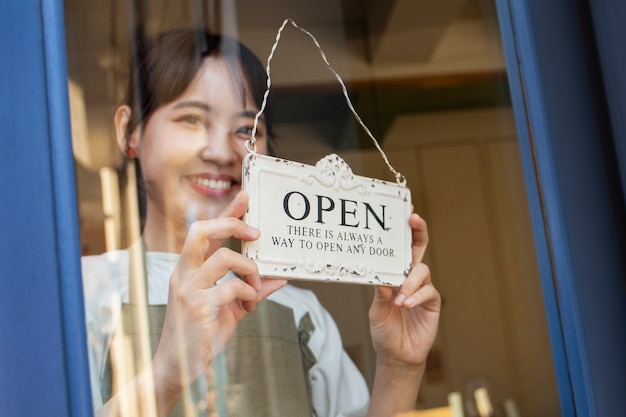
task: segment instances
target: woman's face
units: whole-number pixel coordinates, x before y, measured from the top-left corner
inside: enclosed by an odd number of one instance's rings
[[[244,101],[242,94],[244,87],[235,85],[236,77],[230,75],[231,68],[220,58],[208,57],[204,62],[193,81],[181,96],[156,110],[136,139],[138,143],[135,150],[140,161],[147,190],[148,202],[148,222],[151,216],[161,217],[163,221],[173,220],[187,222],[215,218],[219,215],[240,189],[242,160],[246,154],[245,143],[250,137],[257,109],[247,91]],[[267,144],[264,125],[260,122],[256,135],[257,152],[266,153]]]

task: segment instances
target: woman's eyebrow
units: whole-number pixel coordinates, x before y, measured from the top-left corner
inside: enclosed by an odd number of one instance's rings
[[[185,100],[187,101],[182,101],[177,103],[173,106],[175,109],[182,108],[190,107],[197,108],[206,112],[211,112],[211,107],[205,103],[200,101],[190,100]]]
[[[249,110],[245,110],[243,111],[242,111],[237,114],[237,117],[254,118],[255,118],[257,113],[253,111]]]

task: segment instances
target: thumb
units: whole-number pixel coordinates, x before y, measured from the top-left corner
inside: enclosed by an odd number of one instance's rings
[[[248,196],[245,191],[241,190],[237,194],[234,198],[222,212],[219,217],[222,218],[228,217],[241,218],[245,212],[248,204]]]
[[[375,303],[377,302],[381,302],[385,303],[391,300],[393,293],[393,289],[392,287],[384,286],[376,286],[375,289],[373,302]]]
[[[370,320],[376,320],[380,314],[388,309],[391,305],[391,301],[393,294],[393,288],[390,287],[380,286],[375,287],[373,300],[369,312]]]
[[[370,324],[370,326],[378,326],[385,318],[389,313],[389,309],[392,303],[390,302],[393,291],[392,287],[375,287],[374,290],[374,300],[373,300],[368,313]]]

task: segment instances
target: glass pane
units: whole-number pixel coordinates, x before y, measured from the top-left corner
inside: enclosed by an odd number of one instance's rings
[[[416,211],[428,222],[430,242],[425,259],[443,301],[438,336],[433,344],[414,410],[447,406],[451,393],[459,393],[467,416],[486,415],[474,398],[486,389],[495,416],[551,416],[560,414],[555,378],[499,31],[492,0],[399,1],[311,0],[302,2],[250,1],[65,1],[67,46],[82,244],[85,260],[86,289],[87,308],[96,308],[91,342],[92,378],[96,408],[107,398],[106,387],[117,386],[104,380],[112,335],[120,328],[119,311],[127,318],[121,304],[142,303],[140,278],[136,290],[129,290],[129,276],[143,277],[142,271],[147,268],[149,304],[166,304],[170,273],[175,264],[187,231],[168,226],[216,216],[226,204],[213,202],[232,199],[240,175],[232,166],[232,146],[227,142],[198,145],[195,154],[168,136],[160,146],[147,144],[152,137],[167,135],[149,118],[119,147],[114,117],[133,123],[118,107],[127,98],[127,78],[135,71],[140,82],[133,92],[139,97],[159,82],[145,77],[146,68],[131,63],[131,52],[147,38],[173,28],[204,28],[236,37],[264,63],[286,16],[315,35],[331,63],[344,80],[357,112],[383,147],[392,165],[406,177]],[[395,180],[371,140],[351,115],[338,82],[325,65],[310,38],[289,26],[283,33],[272,64],[271,111],[276,141],[270,149],[275,156],[310,164],[333,152],[339,154],[357,174],[391,181]],[[368,313],[374,290],[369,286],[290,281],[291,286],[312,290],[339,327],[342,345],[369,388],[373,388],[376,359],[370,336]],[[245,366],[235,362],[232,352],[211,362],[204,383],[183,394],[182,409],[204,407],[233,415],[256,415],[246,408],[251,389],[242,381]],[[306,358],[302,405],[311,400],[319,415],[333,415],[323,408],[329,404],[347,409],[360,406],[360,377],[340,379],[332,369],[317,374],[307,361],[307,347],[301,347],[295,356]],[[249,134],[249,126],[226,125],[217,115],[219,108],[202,109],[194,95],[186,104],[194,111],[169,115],[189,132],[210,128],[227,130],[239,137]],[[202,94],[236,87],[245,93],[250,87],[237,65],[225,66],[219,83],[207,79]],[[256,378],[268,378],[287,361],[274,345],[263,342],[259,368],[247,371]],[[173,82],[156,87],[156,112],[188,90]],[[203,206],[192,199],[172,201],[190,185],[176,182],[191,177],[196,191],[214,203]],[[343,386],[331,389],[325,405],[315,387],[319,375],[331,375]],[[293,319],[284,325],[307,330],[301,295],[296,296]],[[130,327],[149,323],[165,311],[148,308],[132,316]],[[255,393],[273,408],[287,397],[272,387]],[[160,325],[156,325],[155,336],[129,350],[147,352],[159,342]],[[271,339],[272,325],[254,322],[245,329],[257,328],[259,338]],[[210,175],[196,174],[217,157],[223,165]],[[237,239],[228,239],[225,245],[238,250]],[[198,112],[212,114],[210,121],[195,116]],[[126,112],[138,114],[132,104]],[[204,396],[207,386],[214,396]]]

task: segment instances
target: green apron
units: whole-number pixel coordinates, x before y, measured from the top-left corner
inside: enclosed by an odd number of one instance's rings
[[[296,417],[313,415],[306,372],[316,361],[306,344],[314,328],[308,312],[296,328],[292,309],[269,300],[264,300],[256,306],[255,311],[245,316],[237,326],[236,330],[224,353],[216,358],[206,372],[207,378],[201,378],[187,388],[171,413],[169,417],[186,417],[207,416],[209,408],[222,417]],[[119,371],[119,365],[111,358],[130,357],[136,362],[134,374],[147,364],[136,363],[141,360],[137,347],[143,337],[148,336],[152,354],[159,342],[167,305],[135,305],[123,303],[121,311],[121,316],[115,332],[123,332],[125,343],[119,344],[125,352],[107,353],[107,368],[102,382],[104,403],[117,391],[116,386],[125,381],[113,380],[112,375]],[[136,327],[136,317],[143,308],[147,308],[148,335],[143,335]],[[207,391],[214,393],[210,402],[205,401]],[[135,375],[128,375],[128,380]]]

